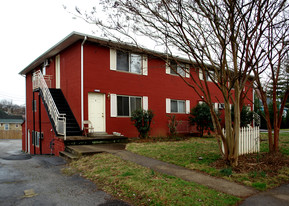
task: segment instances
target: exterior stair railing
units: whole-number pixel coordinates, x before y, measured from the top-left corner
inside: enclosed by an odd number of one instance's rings
[[[47,78],[42,75],[41,71],[37,71],[33,73],[33,80],[32,78],[33,86],[33,90],[38,88],[41,90],[43,97],[44,100],[47,106],[48,110],[49,113],[54,122],[57,133],[64,136],[64,140],[66,140],[66,115],[64,114],[60,114],[53,99],[49,89],[46,82]]]

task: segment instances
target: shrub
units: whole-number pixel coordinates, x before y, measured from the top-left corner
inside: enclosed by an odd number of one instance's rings
[[[189,121],[191,125],[197,125],[197,129],[200,133],[201,138],[203,135],[204,130],[209,130],[207,129],[214,130],[213,125],[211,117],[210,109],[208,105],[206,104],[198,104],[196,107],[192,108],[189,118]]]
[[[132,113],[131,120],[132,122],[133,120],[134,125],[137,129],[139,133],[139,137],[141,138],[145,138],[148,137],[152,120],[152,119],[154,116],[153,112],[151,110],[147,110],[139,109],[140,110],[136,110]]]
[[[176,119],[175,115],[167,115],[169,119],[168,128],[169,126],[169,136],[172,137],[176,137],[177,135],[177,129],[178,121]]]

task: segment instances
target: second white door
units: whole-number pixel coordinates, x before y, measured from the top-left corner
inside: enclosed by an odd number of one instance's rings
[[[105,96],[104,94],[96,93],[89,93],[88,96],[88,117],[91,122],[93,127],[94,127],[94,132],[105,132]]]

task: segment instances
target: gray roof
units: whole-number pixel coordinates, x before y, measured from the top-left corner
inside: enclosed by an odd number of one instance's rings
[[[72,32],[67,36],[59,42],[44,53],[37,58],[20,72],[19,75],[24,75],[31,71],[40,65],[47,59],[53,57],[66,48],[71,45],[78,41],[83,41],[86,37],[88,41],[101,44],[102,45],[114,48],[121,48],[130,50],[138,52],[145,53],[158,56],[167,57],[167,55],[166,54],[151,50],[138,47],[127,44],[117,42],[85,34],[77,32]],[[190,63],[189,60],[177,57],[173,57],[180,61]]]
[[[7,123],[5,124],[9,123],[22,124],[23,123],[23,119],[0,119],[0,123]]]

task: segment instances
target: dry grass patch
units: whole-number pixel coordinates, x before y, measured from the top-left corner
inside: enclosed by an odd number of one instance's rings
[[[77,171],[82,176],[91,180],[97,184],[100,188],[116,197],[116,198],[125,200],[135,205],[234,205],[240,200],[239,198],[222,193],[194,183],[185,181],[175,177],[161,174],[150,169],[119,159],[119,158],[109,154],[97,154],[97,155],[85,157],[71,163],[68,167],[64,169],[64,173],[69,174],[75,174]]]

